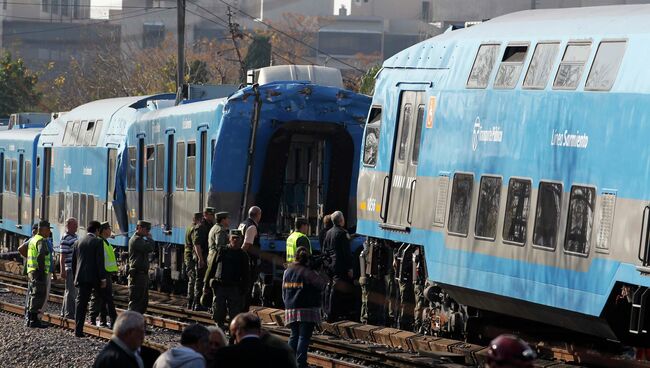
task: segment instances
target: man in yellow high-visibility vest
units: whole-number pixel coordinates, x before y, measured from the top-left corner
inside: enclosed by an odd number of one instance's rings
[[[51,256],[48,243],[48,239],[51,235],[50,224],[48,221],[40,221],[38,225],[38,233],[31,238],[28,246],[27,263],[27,270],[29,282],[29,289],[30,295],[28,309],[28,327],[39,328],[47,328],[48,324],[41,321],[38,315],[47,300],[47,278],[51,276],[50,270],[51,266]]]
[[[291,263],[295,262],[295,257],[297,249],[302,246],[309,250],[310,254],[312,253],[312,250],[309,238],[306,234],[309,232],[309,224],[306,218],[299,217],[295,219],[295,229],[290,235],[287,239],[286,244],[286,262]]]
[[[100,326],[107,327],[107,314],[110,319],[110,327],[114,325],[117,316],[112,293],[112,283],[111,276],[117,274],[118,270],[115,253],[112,245],[108,243],[107,239],[112,235],[112,228],[109,222],[104,222],[100,224],[99,233],[99,238],[102,242],[103,246],[104,261],[104,265],[107,275],[107,287],[94,290],[91,301],[90,308],[90,316],[91,324],[95,325],[97,317],[101,314],[100,321]]]

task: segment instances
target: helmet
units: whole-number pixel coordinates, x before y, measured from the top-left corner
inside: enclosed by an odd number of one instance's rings
[[[487,362],[489,367],[493,368],[498,367],[527,368],[532,366],[532,362],[536,357],[535,351],[531,349],[529,345],[521,339],[513,335],[502,334],[491,341],[489,347],[487,354],[488,356]]]

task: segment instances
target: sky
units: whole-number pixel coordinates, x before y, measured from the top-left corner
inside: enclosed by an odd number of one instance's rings
[[[110,8],[114,8],[118,9],[121,8],[122,0],[91,0],[91,18],[101,18],[105,19],[108,18],[108,11]]]

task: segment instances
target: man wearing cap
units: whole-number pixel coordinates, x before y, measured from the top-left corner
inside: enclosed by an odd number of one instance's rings
[[[203,216],[201,212],[195,212],[192,220],[192,224],[186,228],[185,238],[184,259],[185,274],[186,273],[188,285],[187,292],[187,309],[193,309],[195,297],[196,269],[196,262],[193,255],[194,251],[194,247],[192,241],[192,234],[198,224],[200,223]]]
[[[309,230],[309,224],[306,218],[299,217],[295,219],[295,223],[294,230],[287,239],[286,244],[286,261],[288,264],[292,263],[296,261],[295,255],[296,251],[299,247],[305,247],[311,255],[312,251],[310,241],[306,234]]]
[[[221,247],[227,247],[229,242],[229,235],[230,217],[228,212],[218,212],[216,215],[216,223],[211,229],[209,233],[208,242],[209,247],[208,260],[208,264],[210,261],[212,253],[213,254]]]
[[[47,239],[51,236],[50,223],[47,221],[40,221],[38,225],[38,230],[37,234],[33,236],[28,245],[27,262],[27,270],[29,282],[29,290],[30,294],[28,312],[28,327],[41,328],[45,328],[49,326],[40,320],[38,314],[43,307],[47,298],[47,281],[51,276],[51,253]]]
[[[29,244],[32,239],[38,232],[38,223],[34,223],[32,227],[32,237],[28,238],[18,247],[18,251],[20,255],[24,258],[23,267],[23,274],[27,276],[27,259]],[[25,304],[24,315],[25,325],[29,324],[29,315],[28,311],[29,307],[29,300],[30,296],[29,283],[25,297]]]
[[[196,275],[194,309],[197,310],[206,310],[200,303],[201,292],[204,288],[204,278],[207,265],[208,247],[208,243],[209,233],[214,224],[215,216],[215,209],[211,207],[206,207],[203,212],[203,218],[200,224],[196,226],[192,234],[192,242],[194,246],[194,254],[196,261]]]
[[[231,230],[228,246],[219,248],[216,252],[214,261],[205,276],[206,284],[204,292],[209,292],[208,287],[212,288],[214,294],[213,303],[213,318],[217,325],[221,327],[225,326],[226,314],[232,318],[242,311],[243,304],[243,300],[249,281],[250,274],[248,257],[241,247],[243,238],[241,230]]]
[[[112,276],[117,274],[118,268],[114,250],[112,246],[107,240],[112,235],[112,228],[108,221],[100,224],[99,238],[103,244],[103,252],[104,266],[107,276],[107,286],[99,290],[96,289],[92,297],[90,307],[90,316],[91,324],[96,324],[97,317],[101,314],[101,322],[100,326],[106,327],[107,313],[110,320],[110,327],[114,326],[117,316],[112,293]]]
[[[144,315],[148,306],[149,270],[149,255],[154,249],[154,242],[150,235],[151,223],[139,219],[136,226],[136,231],[129,241],[128,247],[129,251],[129,270],[128,283],[129,297],[128,310],[136,311]]]
[[[262,215],[262,211],[260,207],[256,206],[249,207],[248,218],[241,223],[239,227],[244,237],[244,243],[242,248],[247,254],[249,258],[250,270],[249,284],[245,293],[244,310],[248,310],[252,302],[252,290],[255,282],[259,275],[259,270],[261,247],[259,230],[258,228]]]

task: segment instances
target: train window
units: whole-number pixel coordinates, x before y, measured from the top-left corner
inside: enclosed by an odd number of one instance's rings
[[[585,65],[590,53],[591,45],[590,43],[569,43],[567,46],[561,62],[557,72],[553,86],[554,89],[562,89],[575,90],[582,76]]]
[[[544,89],[546,86],[551,73],[552,68],[559,49],[559,43],[540,43],[536,46],[523,83],[523,89]]]
[[[556,248],[557,238],[560,223],[562,199],[562,184],[558,183],[544,182],[540,182],[538,190],[534,230],[533,235],[533,246],[548,248],[553,250]]]
[[[78,197],[80,197],[79,204],[79,215],[78,219],[80,224],[85,224],[87,219],[86,220],[87,206],[87,196],[86,194],[82,194]]]
[[[79,193],[73,193],[72,198],[72,216],[78,219],[79,219],[79,209],[80,197]],[[79,222],[82,224],[84,223]]]
[[[78,137],[77,135],[76,145],[79,146],[85,145],[84,144],[89,122],[87,121],[82,121],[81,126],[81,127]]]
[[[77,146],[81,145],[81,143],[79,139],[80,131],[82,123],[79,122],[79,121],[75,121],[73,127],[73,133],[71,139],[69,143],[72,147],[72,145],[77,145]]]
[[[594,187],[572,186],[569,201],[569,207],[566,232],[564,246],[566,252],[583,255],[588,255],[593,222],[594,210],[596,197]]]
[[[626,47],[626,41],[602,41],[599,46],[593,63],[587,79],[585,89],[592,90],[607,91],[611,89],[617,76]]]
[[[186,168],[186,190],[195,190],[196,186],[196,142],[188,142],[187,145]]]
[[[479,89],[486,88],[491,74],[495,64],[500,45],[496,44],[485,44],[480,46],[467,82],[466,87]]]
[[[456,235],[467,236],[468,233],[472,194],[473,190],[473,174],[462,174],[456,173],[453,179],[448,228],[449,232]]]
[[[146,188],[150,190],[154,188],[154,171],[155,149],[153,145],[146,146]]]
[[[73,136],[73,122],[69,120],[66,124],[66,127],[64,133],[62,145],[65,146],[69,145]]]
[[[494,240],[496,236],[499,211],[501,187],[502,187],[502,180],[500,177],[486,176],[482,176],[480,183],[477,213],[475,228],[475,237]]]
[[[58,222],[63,225],[65,220],[65,193],[63,192],[59,192],[58,195]]]
[[[11,159],[11,192],[13,193],[17,193],[17,173],[18,169],[17,160],[13,159],[12,161]]]
[[[512,89],[516,85],[523,68],[523,64],[526,58],[528,46],[522,45],[517,46],[507,46],[499,67],[494,84],[494,88],[507,89]]]
[[[84,130],[82,126],[83,144],[85,146],[87,146],[91,145],[95,126],[95,122],[93,121],[89,121],[85,127],[85,129]]]
[[[135,190],[136,184],[136,172],[137,152],[136,147],[132,146],[128,146],[128,160],[129,164],[127,170],[127,190]]]
[[[93,195],[88,195],[87,198],[87,214],[86,218],[89,220],[95,219],[94,218],[94,213],[95,199]]]
[[[185,166],[185,142],[177,142],[176,153],[176,189],[180,190],[184,190]]]
[[[4,166],[4,190],[8,192],[11,192],[11,184],[10,186],[11,178],[11,160],[9,159],[5,159]]]
[[[609,246],[613,229],[613,224],[615,212],[617,192],[616,190],[605,189],[601,193],[600,197],[599,216],[599,224],[600,222],[599,230],[596,237],[596,251],[602,253],[609,253]]]
[[[96,146],[98,144],[99,138],[101,134],[103,125],[103,121],[101,120],[97,120],[94,127],[93,136],[91,144],[92,146]]]
[[[520,245],[524,245],[526,240],[531,184],[530,180],[520,179],[510,179],[505,210],[505,216],[503,232],[503,236],[504,242],[508,242]]]
[[[157,144],[156,147],[156,188],[161,190],[163,189],[165,173],[164,171],[165,157],[165,148],[163,144]]]
[[[381,125],[382,107],[372,107],[366,127],[364,142],[364,148],[363,165],[371,167],[375,167],[377,162]]]
[[[116,181],[115,179],[116,173],[117,153],[117,149],[112,148],[108,150],[108,189],[109,201],[113,199]]]
[[[213,160],[214,160],[215,151],[216,145],[216,139],[212,139],[211,142],[211,152],[210,159]]]
[[[408,142],[409,131],[409,127],[411,120],[411,116],[412,104],[405,104],[402,112],[401,129],[401,134],[399,142],[398,159],[400,161],[404,161]]]
[[[422,131],[422,125],[424,118],[424,104],[418,106],[417,120],[416,121],[415,130],[411,161],[414,165],[418,163],[419,155],[420,143]]]
[[[24,164],[24,176],[23,195],[29,197],[31,193],[31,161],[25,161]]]
[[[35,187],[36,191],[39,191],[40,189],[40,175],[41,165],[40,156],[37,156],[36,161],[35,180]]]

